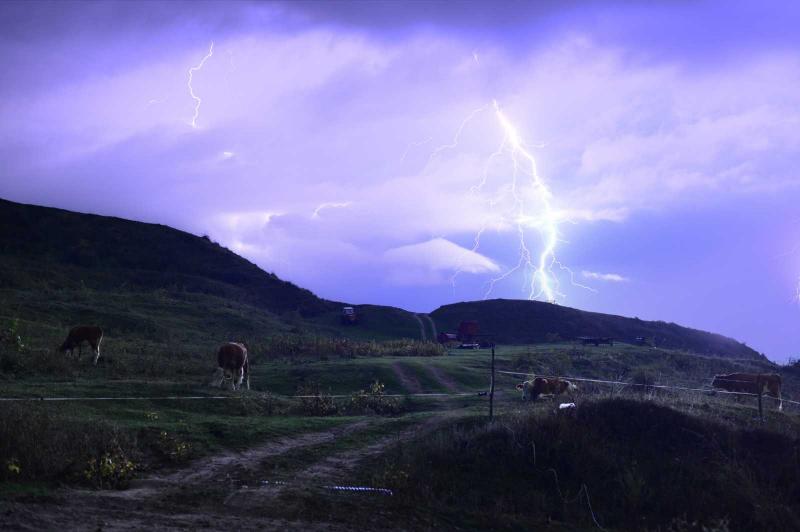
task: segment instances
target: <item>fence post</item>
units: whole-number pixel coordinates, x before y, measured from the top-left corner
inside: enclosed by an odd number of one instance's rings
[[[490,382],[489,403],[489,416],[490,422],[493,418],[493,399],[495,387],[495,343],[492,338],[491,357],[491,378]]]
[[[758,407],[760,420],[763,421],[762,397],[762,393],[760,389],[759,388],[758,397]]]

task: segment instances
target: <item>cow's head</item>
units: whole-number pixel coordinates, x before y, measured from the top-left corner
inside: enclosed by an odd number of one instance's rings
[[[535,400],[539,394],[535,392],[534,381],[530,380],[519,384],[516,387],[516,389],[522,392],[522,397],[523,401],[531,400]]]
[[[208,385],[212,387],[221,387],[225,378],[225,373],[222,367],[218,367],[215,371],[209,380]]]
[[[71,339],[66,339],[56,350],[60,353],[64,353],[69,350],[73,349],[76,346],[69,340]]]

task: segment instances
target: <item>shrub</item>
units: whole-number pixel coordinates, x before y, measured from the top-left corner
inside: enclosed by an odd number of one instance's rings
[[[18,331],[19,325],[19,320],[15,318],[11,320],[8,326],[4,329],[0,331],[0,342],[6,346],[18,352],[25,352],[26,346],[21,336]]]
[[[155,448],[158,454],[163,458],[171,462],[184,462],[190,458],[192,449],[191,444],[182,440],[174,435],[169,434],[165,431],[161,431],[156,441]]]
[[[104,422],[80,422],[57,413],[55,405],[26,404],[0,404],[0,456],[4,457],[0,473],[0,480],[85,480],[98,487],[121,487],[133,475],[136,450],[135,443],[131,436]]]
[[[304,384],[298,388],[297,395],[304,396],[300,398],[300,410],[303,415],[314,416],[328,416],[338,414],[338,409],[332,398],[329,394],[324,393],[318,383],[311,382]]]
[[[118,447],[109,452],[105,452],[100,457],[93,457],[88,460],[86,468],[83,473],[86,480],[95,487],[101,489],[105,488],[120,489],[127,487],[134,473],[135,467],[134,463],[129,459],[121,449]]]
[[[385,386],[377,380],[370,385],[369,390],[362,390],[352,394],[348,408],[348,412],[356,415],[361,414],[394,415],[401,413],[402,409],[400,404],[396,397],[386,397],[385,392]]]

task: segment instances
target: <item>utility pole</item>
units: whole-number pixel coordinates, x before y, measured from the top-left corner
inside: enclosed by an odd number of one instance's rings
[[[489,417],[490,421],[493,420],[493,399],[495,388],[495,345],[494,338],[492,338],[491,343],[491,378],[490,382],[489,403]]]

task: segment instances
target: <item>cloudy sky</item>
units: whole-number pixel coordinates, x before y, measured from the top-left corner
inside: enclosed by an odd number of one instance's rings
[[[601,0],[582,2],[452,2],[132,3],[0,3],[0,196],[12,200],[161,223],[209,236],[277,274],[332,299],[395,305],[427,312],[444,303],[493,297],[550,299],[577,308],[669,321],[734,336],[779,362],[800,355],[800,206],[800,9],[787,2],[636,2]]]

